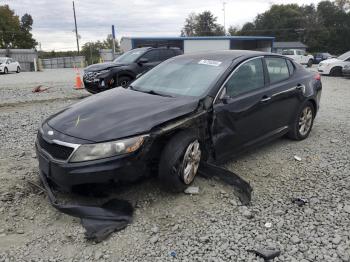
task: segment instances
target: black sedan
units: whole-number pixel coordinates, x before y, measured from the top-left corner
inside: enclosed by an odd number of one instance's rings
[[[49,180],[63,190],[70,190],[76,185],[90,183],[108,183],[114,181],[132,181],[144,176],[156,174],[166,188],[172,191],[180,191],[193,182],[196,175],[200,161],[219,163],[226,161],[243,151],[286,134],[292,139],[302,140],[308,137],[318,110],[322,87],[319,75],[308,71],[288,58],[270,53],[236,50],[177,56],[166,61],[135,80],[128,89],[120,88],[113,89],[88,98],[63,110],[44,121],[37,135],[36,146],[40,169]]]

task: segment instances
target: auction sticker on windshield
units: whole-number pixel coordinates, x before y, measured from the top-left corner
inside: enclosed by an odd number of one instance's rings
[[[220,66],[222,62],[218,61],[210,60],[201,60],[197,63],[200,64],[214,66],[218,67],[219,66]]]

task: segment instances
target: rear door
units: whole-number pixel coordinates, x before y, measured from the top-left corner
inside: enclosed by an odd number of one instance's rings
[[[213,111],[212,137],[217,159],[224,159],[228,157],[233,153],[239,150],[250,142],[260,137],[264,134],[264,130],[265,120],[267,116],[266,111],[266,102],[268,102],[268,98],[266,95],[266,83],[264,69],[263,57],[259,57],[245,61],[234,70],[230,76],[225,82],[218,94],[214,102]]]
[[[267,56],[265,59],[266,71],[269,85],[266,90],[266,96],[269,97],[268,106],[266,106],[266,115],[264,127],[264,133],[274,132],[280,129],[287,128],[293,119],[300,103],[299,99],[304,89],[302,82],[295,75],[296,68],[291,60],[280,57],[272,56]]]

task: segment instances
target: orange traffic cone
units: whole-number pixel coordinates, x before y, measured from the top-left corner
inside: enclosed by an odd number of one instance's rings
[[[81,80],[79,71],[76,67],[75,69],[76,73],[75,85],[75,89],[83,89],[83,85]]]

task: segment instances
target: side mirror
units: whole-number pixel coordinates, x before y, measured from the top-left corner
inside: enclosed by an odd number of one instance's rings
[[[146,58],[141,58],[138,60],[138,64],[142,65],[143,64],[147,63],[148,61],[148,59]]]
[[[304,56],[308,56],[308,54],[306,53],[304,53]]]
[[[222,104],[228,104],[231,99],[231,98],[228,94],[227,96],[227,92],[226,87],[224,87],[220,96],[220,100],[224,103]]]
[[[221,101],[224,103],[222,104],[229,104],[230,100],[231,102],[231,97],[227,95],[225,95],[222,99],[221,97]]]

